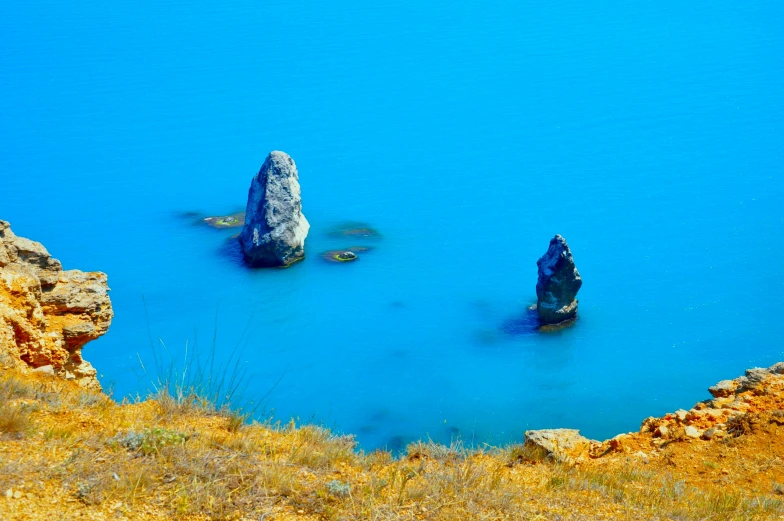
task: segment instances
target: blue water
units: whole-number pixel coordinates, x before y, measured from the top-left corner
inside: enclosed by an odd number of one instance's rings
[[[151,361],[150,337],[181,359],[187,345],[208,346],[216,329],[219,362],[239,343],[250,381],[246,399],[265,397],[260,411],[286,422],[291,416],[356,434],[363,447],[398,447],[415,438],[447,441],[456,436],[475,444],[520,440],[526,428],[574,427],[597,439],[638,428],[641,418],[688,406],[706,396],[705,387],[749,367],[784,360],[784,216],[784,67],[784,4],[777,1],[630,2],[626,1],[424,2],[205,2],[85,2],[4,0],[0,13],[0,218],[11,221],[15,233],[41,241],[66,267],[108,272],[116,316],[109,333],[83,351],[118,398],[150,387],[138,360]],[[287,270],[248,271],[225,253],[226,232],[192,225],[181,212],[225,213],[243,208],[250,180],[273,148],[291,153],[299,168],[305,214],[311,224],[305,261]],[[577,325],[555,334],[534,334],[520,324],[525,308],[535,300],[536,261],[556,232],[567,238],[584,281]],[[383,232],[375,250],[349,266],[329,264],[319,258],[320,251],[352,245],[326,236],[336,224],[365,221]]]

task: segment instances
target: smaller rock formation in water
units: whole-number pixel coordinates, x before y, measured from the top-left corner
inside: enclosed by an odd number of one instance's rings
[[[344,251],[334,254],[333,257],[334,259],[340,262],[347,262],[357,260],[358,256],[354,253],[350,251]]]
[[[321,255],[324,260],[334,263],[341,263],[359,260],[359,253],[363,253],[371,251],[374,248],[363,246],[351,246],[347,248],[326,251]]]
[[[223,216],[211,216],[203,219],[204,223],[211,227],[220,229],[231,228],[237,228],[243,226],[245,222],[245,212],[237,212]]]
[[[60,262],[52,257],[42,244],[17,236],[11,230],[9,223],[0,220],[0,355],[3,363],[38,372],[76,380],[82,387],[100,389],[95,370],[81,355],[81,349],[88,342],[105,334],[110,325],[113,315],[106,275],[100,272],[64,271]]]
[[[576,318],[578,302],[576,296],[582,284],[581,276],[575,266],[571,252],[564,238],[557,234],[550,242],[547,252],[537,261],[538,271],[538,279],[536,287],[537,299],[537,312],[542,325],[552,325]]]
[[[309,228],[309,224],[302,212],[301,194],[296,165],[290,156],[283,152],[274,151],[269,154],[257,175],[253,178],[249,192],[244,225],[239,238],[246,263],[252,267],[286,267],[304,258],[304,244]]]
[[[383,236],[375,229],[366,223],[353,221],[343,223],[336,226],[326,233],[329,237],[340,238],[346,238],[346,237],[362,239],[379,239]]]

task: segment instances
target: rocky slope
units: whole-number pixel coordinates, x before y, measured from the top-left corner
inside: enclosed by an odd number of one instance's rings
[[[242,417],[227,410],[216,410],[203,400],[159,394],[143,402],[119,404],[70,382],[34,374],[21,375],[0,365],[0,519],[27,521],[61,519],[349,521],[485,520],[781,520],[784,512],[784,379],[779,364],[732,381],[732,394],[698,403],[694,408],[643,421],[640,432],[621,435],[604,442],[589,442],[574,431],[558,430],[528,435],[528,444],[497,448],[465,449],[459,442],[448,446],[420,442],[409,445],[405,454],[396,458],[383,450],[365,454],[357,451],[351,436],[337,435],[317,426],[286,424],[243,424]]]
[[[52,257],[42,244],[14,235],[7,221],[0,221],[0,351],[5,363],[22,369],[48,373],[74,380],[82,387],[100,389],[95,369],[82,358],[81,351],[86,343],[106,333],[114,316],[108,293],[107,276],[100,272],[84,272],[77,270],[63,270],[60,261]]]
[[[714,399],[698,402],[689,410],[681,409],[658,418],[650,416],[644,420],[638,433],[619,434],[611,439],[601,442],[584,438],[575,429],[554,429],[525,432],[525,444],[554,460],[566,463],[579,463],[613,454],[632,454],[645,460],[659,454],[674,442],[692,441],[696,443],[716,442],[746,434],[763,424],[784,425],[784,361],[767,368],[749,368],[743,376],[733,380],[725,380],[709,388]]]

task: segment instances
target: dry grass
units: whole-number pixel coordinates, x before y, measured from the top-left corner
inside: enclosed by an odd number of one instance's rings
[[[13,376],[0,380],[0,437],[9,438],[22,438],[30,427],[30,412],[36,403],[29,403],[29,399],[34,398],[37,393],[35,384],[25,379]]]
[[[376,520],[473,520],[620,519],[719,520],[776,519],[783,515],[784,429],[764,422],[722,442],[699,442],[711,450],[697,454],[701,446],[684,441],[672,443],[648,461],[623,453],[573,466],[550,462],[541,452],[521,446],[482,450],[468,449],[457,442],[446,447],[429,441],[410,444],[405,455],[397,459],[387,452],[359,453],[351,436],[336,436],[326,429],[309,425],[244,423],[244,417],[187,393],[172,397],[164,391],[146,401],[121,404],[60,381],[22,378],[8,370],[0,372],[0,489],[25,492],[19,500],[0,498],[0,519],[70,519],[89,513],[97,518],[164,519],[247,519]]]

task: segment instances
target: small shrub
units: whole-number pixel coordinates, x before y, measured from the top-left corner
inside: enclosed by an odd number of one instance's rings
[[[106,401],[105,397],[98,394],[86,392],[81,391],[77,398],[77,403],[79,407],[87,408],[92,407],[98,405],[102,405]]]
[[[0,403],[20,398],[32,398],[36,396],[36,384],[32,382],[24,380],[15,376],[8,377],[3,374],[4,378],[0,378]]]
[[[75,496],[80,501],[86,505],[95,505],[99,504],[104,500],[102,487],[98,486],[97,487],[94,479],[90,479],[85,481],[81,481],[76,484]]]
[[[13,405],[7,404],[0,404],[0,434],[10,437],[21,438],[28,429],[30,422],[29,410],[25,407],[21,405]]]
[[[245,421],[247,420],[247,416],[239,412],[233,411],[229,411],[227,414],[227,424],[226,429],[230,432],[234,433],[239,432],[241,428],[245,425]]]
[[[341,497],[349,495],[351,491],[351,486],[338,480],[330,480],[326,485],[326,489],[333,495]]]
[[[118,434],[108,440],[110,445],[118,445],[132,451],[139,452],[146,455],[158,454],[163,447],[175,445],[183,445],[189,437],[185,434],[158,427],[145,429],[141,432],[129,431],[124,434]]]
[[[552,475],[549,481],[548,486],[553,489],[557,489],[564,488],[568,482],[568,477],[562,474]]]
[[[409,444],[407,448],[407,454],[409,459],[414,459],[424,457],[438,460],[457,459],[464,456],[468,452],[460,441],[454,441],[449,445],[438,444],[430,440],[426,442],[419,441]]]
[[[756,422],[752,415],[748,414],[742,414],[730,417],[726,423],[726,429],[728,434],[732,437],[737,437],[752,433],[754,430]]]

